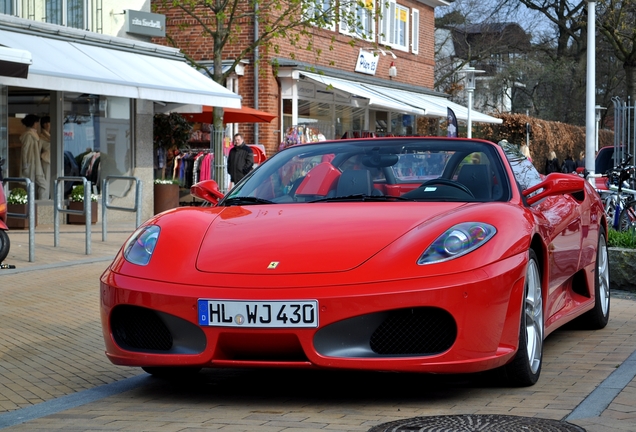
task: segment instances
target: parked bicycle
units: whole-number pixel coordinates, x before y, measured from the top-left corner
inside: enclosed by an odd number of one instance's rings
[[[605,173],[593,175],[596,177],[608,177],[608,190],[597,189],[603,200],[605,208],[605,212],[610,222],[615,229],[621,231],[626,231],[632,226],[636,227],[636,189],[633,188],[634,180],[634,165],[630,165],[633,156],[628,154],[624,160],[617,166]]]

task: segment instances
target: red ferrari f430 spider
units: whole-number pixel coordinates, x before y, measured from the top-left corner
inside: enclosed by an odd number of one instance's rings
[[[348,369],[434,373],[468,373],[498,369],[511,385],[532,385],[539,379],[545,337],[573,319],[586,328],[601,329],[608,323],[610,303],[606,221],[601,200],[592,186],[578,175],[555,173],[542,177],[516,146],[472,139],[434,138],[374,138],[301,144],[277,152],[223,196],[212,179],[195,184],[190,191],[210,205],[169,210],[148,220],[132,235],[101,278],[101,314],[107,357],[115,364],[141,367],[155,375],[205,368],[267,367]]]

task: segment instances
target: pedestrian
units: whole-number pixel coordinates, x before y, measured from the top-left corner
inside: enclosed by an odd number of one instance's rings
[[[50,131],[51,125],[50,120],[50,116],[43,116],[40,120],[40,130],[41,162],[42,168],[45,178],[46,187],[43,191],[43,199],[49,199],[50,195],[49,191],[50,187],[50,167],[51,155],[50,151],[51,147],[51,138]]]
[[[236,184],[239,181],[252,170],[254,163],[254,157],[253,150],[245,143],[241,134],[238,133],[234,135],[234,145],[230,151],[228,157],[228,165],[227,169],[231,179],[232,183]]]
[[[532,162],[532,158],[530,152],[529,147],[527,144],[524,144],[520,145],[520,150],[523,155],[531,162]]]
[[[35,127],[40,120],[39,116],[32,114],[28,114],[21,120],[22,124],[26,127],[26,131],[19,137],[22,144],[21,153],[21,165],[20,176],[24,178],[28,178],[34,183],[36,194],[36,199],[44,199],[44,192],[48,189],[44,173],[42,167],[40,137]]]
[[[545,167],[545,175],[555,172],[560,172],[561,170],[560,164],[557,157],[555,152],[551,151],[549,156],[546,160]]]
[[[577,162],[577,168],[580,167],[585,168],[585,151],[581,151],[579,156],[579,160]]]
[[[576,162],[575,162],[570,154],[569,153],[563,162],[561,171],[564,173],[572,173],[576,172]]]

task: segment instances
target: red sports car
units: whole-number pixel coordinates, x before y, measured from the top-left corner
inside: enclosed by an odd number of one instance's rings
[[[276,154],[246,176],[224,197],[211,179],[192,186],[192,193],[213,205],[173,209],[148,220],[131,236],[101,279],[101,313],[107,357],[117,365],[140,366],[149,373],[160,375],[217,367],[335,368],[436,373],[464,373],[499,369],[512,385],[533,385],[540,376],[544,338],[560,326],[575,319],[588,328],[602,329],[608,322],[610,304],[608,258],[606,243],[607,223],[599,196],[589,183],[575,175],[555,173],[543,178],[514,145],[504,147],[482,140],[435,138],[371,138],[295,145]]]

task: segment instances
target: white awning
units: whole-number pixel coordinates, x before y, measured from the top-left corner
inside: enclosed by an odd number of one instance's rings
[[[19,78],[26,78],[28,74],[28,68],[32,63],[31,53],[25,50],[8,48],[6,47],[0,46],[0,76],[14,77]]]
[[[105,95],[177,103],[215,106],[233,108],[241,108],[241,97],[205,76],[186,63],[181,55],[170,57],[146,54],[141,50],[137,52],[125,51],[100,45],[83,43],[67,40],[42,37],[30,34],[0,30],[0,43],[12,48],[29,50],[33,61],[26,79],[0,77],[0,84],[52,90]]]
[[[363,83],[363,86],[369,89],[391,98],[402,101],[411,105],[425,110],[427,116],[447,117],[447,108],[451,108],[459,120],[467,120],[468,112],[468,108],[453,102],[445,98],[397,89]],[[503,120],[478,112],[473,109],[471,112],[471,121],[477,123],[488,123],[501,124]]]
[[[302,71],[300,73],[313,81],[323,84],[353,95],[364,98],[369,99],[369,106],[375,108],[379,108],[395,112],[419,115],[425,115],[425,111],[410,105],[402,103],[397,100],[366,88],[361,83]]]

